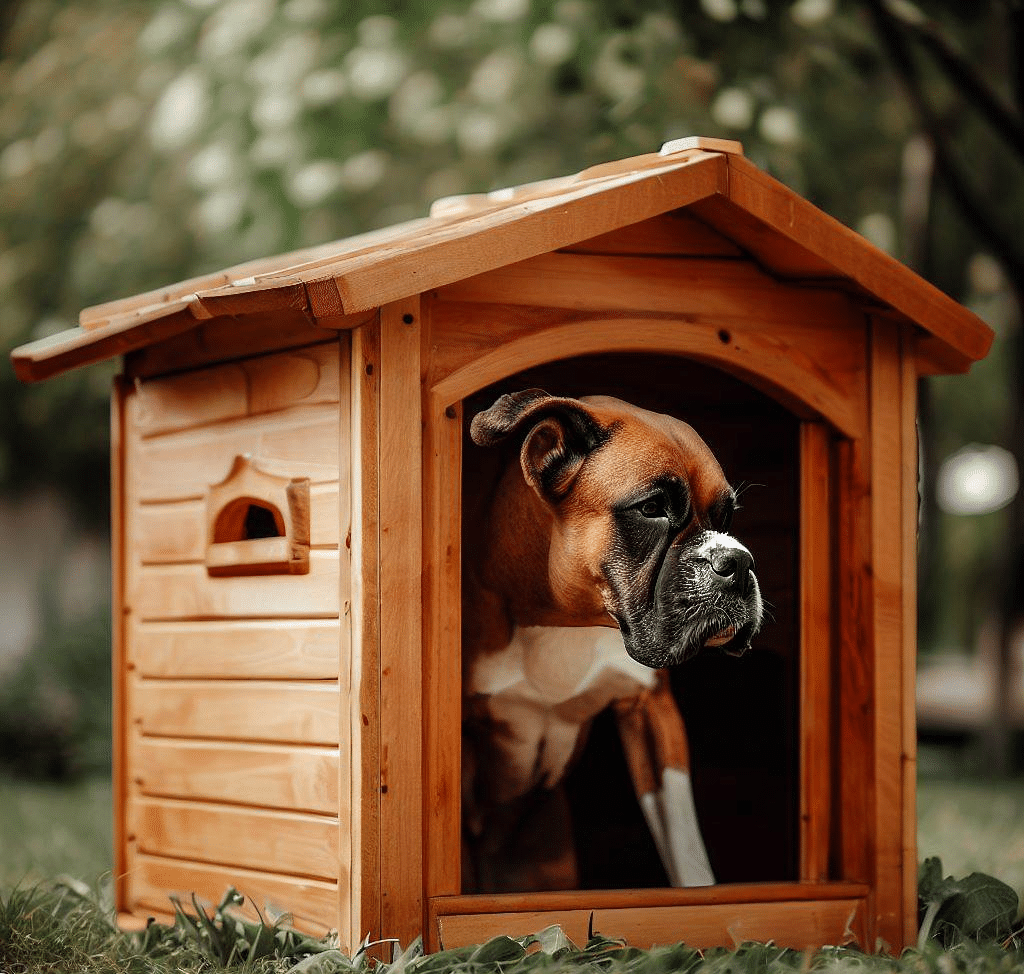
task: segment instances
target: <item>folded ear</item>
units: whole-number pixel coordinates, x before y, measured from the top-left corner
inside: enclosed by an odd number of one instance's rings
[[[473,442],[481,446],[491,446],[514,437],[522,437],[520,458],[525,480],[544,498],[552,502],[560,501],[568,492],[587,455],[604,443],[609,438],[609,431],[603,427],[585,404],[575,399],[552,396],[538,388],[501,396],[489,409],[475,415],[469,429]]]

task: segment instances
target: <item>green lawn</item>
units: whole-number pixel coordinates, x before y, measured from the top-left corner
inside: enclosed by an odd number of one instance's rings
[[[0,778],[0,888],[66,874],[93,884],[112,868],[110,781],[98,777],[67,786]],[[960,876],[976,870],[994,875],[1024,894],[1024,780],[998,783],[959,779],[925,779],[918,784],[919,858],[938,855],[942,859],[945,873]]]
[[[41,879],[69,875],[95,885],[100,877],[112,869],[112,809],[110,780],[103,778],[92,778],[70,785],[26,781],[0,777],[0,889],[20,884],[29,885]]]
[[[965,779],[924,779],[918,785],[918,828],[919,860],[936,855],[942,858],[945,875],[963,876],[975,871],[995,876],[1012,886],[1024,901],[1024,779],[996,782]]]

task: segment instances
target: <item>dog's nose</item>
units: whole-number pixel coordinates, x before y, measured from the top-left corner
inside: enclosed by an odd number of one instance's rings
[[[754,563],[752,555],[743,547],[716,547],[709,554],[709,561],[713,572],[720,579],[722,584],[735,587],[745,592],[749,587],[750,576]]]

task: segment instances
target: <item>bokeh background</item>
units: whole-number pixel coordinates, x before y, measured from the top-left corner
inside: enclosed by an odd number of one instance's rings
[[[911,3],[900,0],[7,0],[0,8],[0,349],[74,326],[81,308],[222,267],[422,216],[433,199],[573,173],[598,162],[656,150],[669,139],[695,134],[739,139],[754,162],[979,313],[997,332],[992,353],[967,376],[922,381],[920,675],[922,854],[941,854],[962,868],[986,868],[1024,888],[1024,680],[1020,645],[1024,615],[1024,510],[1018,474],[1024,454],[1024,347],[1019,323],[1024,272],[1024,9],[1017,0]],[[0,362],[0,884],[47,872],[99,873],[109,861],[109,718],[108,397],[116,362],[24,388]]]

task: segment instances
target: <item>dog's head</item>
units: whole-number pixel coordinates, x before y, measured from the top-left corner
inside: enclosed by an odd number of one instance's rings
[[[506,395],[472,419],[471,436],[476,445],[488,446],[512,439],[519,443],[522,476],[551,514],[548,571],[552,587],[566,611],[566,625],[581,624],[573,615],[573,604],[597,599],[619,627],[629,656],[654,668],[679,662],[708,645],[739,655],[745,651],[761,624],[762,602],[750,552],[729,534],[736,498],[711,450],[687,423],[607,397],[561,398],[530,390]]]

